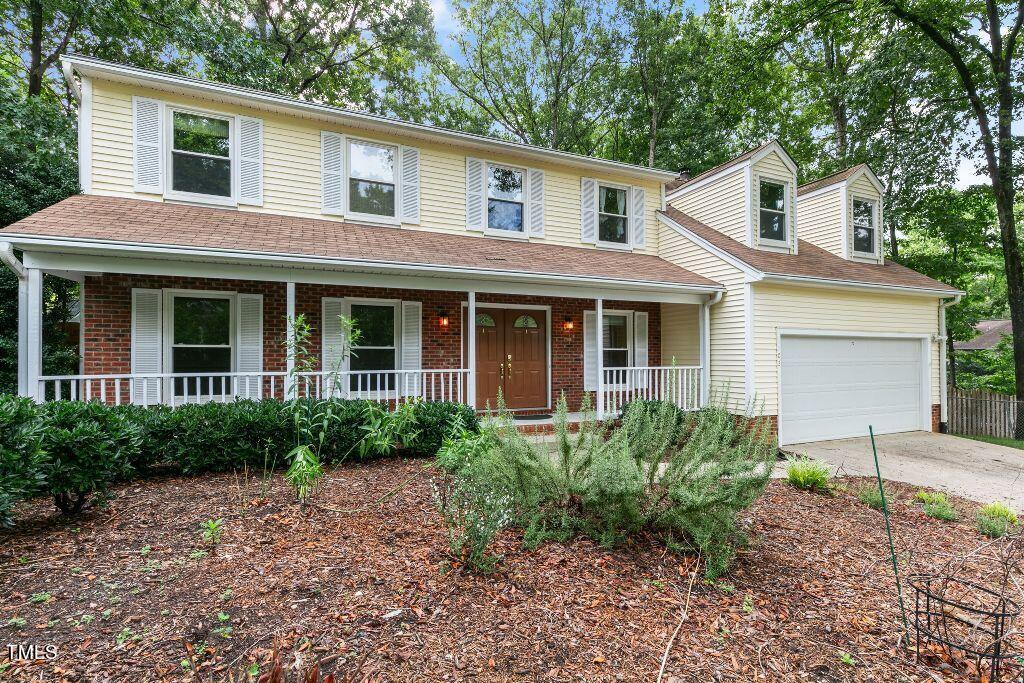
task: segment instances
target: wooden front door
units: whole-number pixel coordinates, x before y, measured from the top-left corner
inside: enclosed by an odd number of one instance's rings
[[[477,407],[484,407],[489,403],[492,408],[497,405],[497,397],[500,389],[508,409],[547,408],[547,312],[541,309],[509,309],[478,307],[475,324],[477,361],[476,374]]]

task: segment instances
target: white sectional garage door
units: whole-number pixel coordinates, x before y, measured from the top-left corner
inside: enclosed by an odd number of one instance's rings
[[[787,444],[868,435],[868,426],[872,425],[876,434],[924,429],[925,371],[921,339],[845,336],[782,335],[781,340],[781,359],[779,437],[780,443]]]

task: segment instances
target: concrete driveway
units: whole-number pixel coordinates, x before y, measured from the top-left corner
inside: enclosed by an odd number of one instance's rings
[[[876,436],[880,468],[883,478],[934,488],[983,503],[1001,500],[1017,510],[1024,511],[1024,450],[986,443],[945,434],[925,432],[909,432]],[[847,439],[788,445],[783,450],[827,462],[841,475],[875,476],[870,439],[865,437]]]

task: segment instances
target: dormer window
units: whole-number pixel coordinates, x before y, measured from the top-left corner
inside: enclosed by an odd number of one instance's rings
[[[876,220],[876,202],[856,198],[852,200],[853,218],[853,249],[855,254],[874,257],[876,253],[876,235],[877,231]]]
[[[759,233],[760,241],[769,243],[776,243],[788,247],[786,197],[786,187],[784,183],[761,179],[759,189]]]

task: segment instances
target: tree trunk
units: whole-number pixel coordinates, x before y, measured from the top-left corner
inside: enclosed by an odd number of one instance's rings
[[[894,221],[890,221],[889,228],[889,241],[891,249],[891,261],[899,262],[897,231],[896,223]]]
[[[28,75],[28,96],[32,97],[39,96],[42,91],[44,72],[42,53],[44,14],[42,0],[29,0],[29,10],[31,25],[31,33],[29,50],[30,64]]]
[[[946,333],[947,355],[947,385],[954,388],[957,386],[956,373],[954,340],[947,327]]]
[[[648,154],[648,167],[653,168],[654,164],[658,126],[658,117],[656,111],[652,108],[649,129]]]

